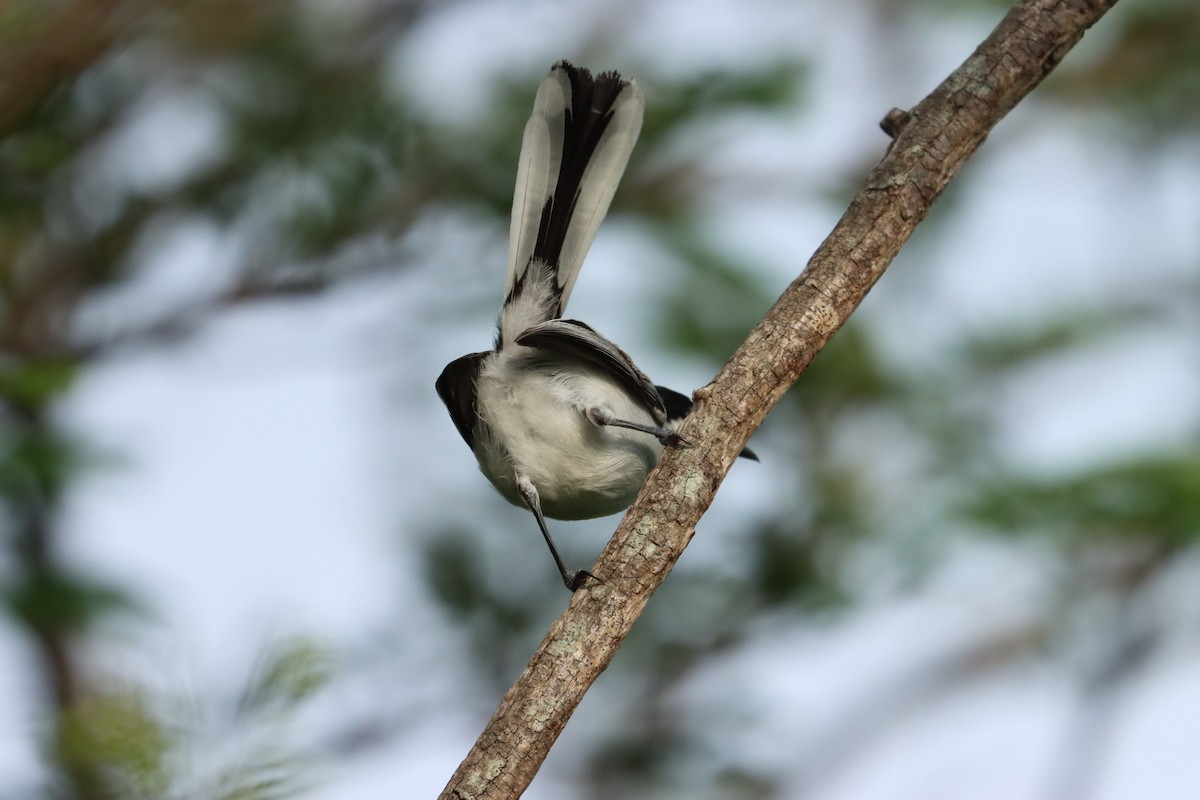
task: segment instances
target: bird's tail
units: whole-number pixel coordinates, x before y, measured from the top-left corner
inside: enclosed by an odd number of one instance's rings
[[[609,207],[642,126],[644,101],[638,85],[611,71],[596,76],[563,60],[555,64],[538,89],[532,116],[526,125],[514,194],[504,306],[499,333],[501,342],[512,340],[529,326],[561,316],[584,258]]]

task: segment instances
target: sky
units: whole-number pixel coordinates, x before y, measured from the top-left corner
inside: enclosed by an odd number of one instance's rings
[[[123,350],[86,372],[59,411],[63,423],[115,458],[113,466],[89,475],[68,498],[65,544],[67,562],[134,588],[144,615],[121,625],[95,653],[101,663],[174,692],[226,691],[254,669],[264,642],[308,635],[349,660],[367,632],[400,644],[391,667],[404,673],[404,689],[388,700],[402,721],[392,739],[353,758],[318,763],[313,800],[433,796],[465,754],[499,697],[467,683],[468,657],[424,593],[417,544],[430,524],[504,520],[499,548],[529,548],[531,558],[545,558],[531,522],[518,540],[525,514],[492,494],[432,390],[445,362],[489,344],[504,251],[503,230],[428,231],[426,260],[416,269],[355,280],[314,298],[242,305],[222,313],[176,344]],[[851,753],[831,735],[872,717],[871,699],[1007,630],[1020,636],[1059,577],[1043,555],[1007,543],[958,544],[930,582],[911,596],[880,595],[837,626],[796,627],[767,617],[737,650],[712,660],[683,684],[679,704],[697,717],[743,724],[723,687],[738,685],[759,726],[730,740],[720,730],[703,733],[710,746],[796,779],[795,796],[839,800],[899,800],[919,797],[1042,798],[1082,703],[1072,666],[1047,659],[1000,671],[912,709]],[[768,124],[727,120],[688,145],[704,149],[727,187],[706,200],[703,219],[716,240],[769,270],[760,280],[782,292],[841,212],[800,193],[752,191],[763,181],[796,179],[832,186],[856,165],[872,164],[886,144],[876,125],[888,108],[915,103],[971,52],[995,21],[963,14],[881,52],[878,22],[859,5],[705,0],[699,3],[459,3],[432,15],[387,64],[385,78],[416,93],[422,112],[449,121],[472,119],[496,73],[528,72],[530,97],[548,64],[582,46],[596,27],[613,29],[612,59],[648,64],[664,76],[758,62],[789,54],[814,60],[806,113]],[[1200,152],[1185,143],[1129,159],[1126,144],[1098,134],[1088,112],[1049,109],[1037,96],[1000,125],[971,164],[973,193],[945,223],[903,254],[860,312],[892,357],[917,360],[987,327],[1046,317],[1071,301],[1106,305],[1158,280],[1182,280],[1200,260]],[[1082,357],[1043,365],[1006,389],[997,411],[1007,459],[1020,468],[1051,474],[1194,437],[1200,404],[1200,337],[1195,316],[1176,327],[1099,345]],[[1191,733],[1200,710],[1196,599],[1183,564],[1177,586],[1152,602],[1174,634],[1112,711],[1123,717],[1095,782],[1097,800],[1174,800],[1200,783]],[[621,343],[657,381],[688,390],[711,379],[711,366],[673,360],[652,350],[654,299],[672,291],[668,280],[639,268],[643,234],[634,222],[618,218],[602,228],[572,299],[572,313]],[[228,232],[185,220],[144,257],[136,281],[91,306],[83,324],[99,326],[220,291],[239,253]],[[133,187],[171,181],[219,151],[223,132],[201,98],[172,97],[151,105],[111,146],[112,165]],[[37,679],[18,631],[0,622],[0,773],[20,782],[36,777]],[[724,558],[722,533],[791,485],[771,470],[770,419],[753,443],[764,463],[735,467],[683,564],[698,567]],[[589,732],[605,725],[604,678],[579,710],[527,798],[571,797],[571,766],[580,763]],[[368,708],[376,699],[349,688],[309,710],[290,735],[303,746],[346,706]],[[581,559],[600,550],[615,518],[557,525]],[[443,317],[459,306],[481,309],[471,325],[448,330]],[[915,279],[896,276],[917,258],[934,262]],[[314,15],[349,13],[314,1]],[[464,256],[491,250],[488,266]],[[544,608],[546,625],[566,606]]]

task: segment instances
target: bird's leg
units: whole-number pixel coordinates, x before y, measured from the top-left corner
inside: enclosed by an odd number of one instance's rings
[[[593,406],[586,409],[584,413],[591,422],[598,426],[607,426],[624,428],[641,432],[654,436],[665,446],[672,447],[691,447],[689,443],[675,431],[668,428],[644,425],[616,418],[605,409]]]
[[[540,500],[537,490],[527,476],[519,475],[517,479],[517,488],[526,505],[534,514],[541,532],[550,550],[565,586],[573,592],[581,588],[587,579],[600,580],[587,570],[578,570],[573,572],[567,569],[548,530],[540,505]]]

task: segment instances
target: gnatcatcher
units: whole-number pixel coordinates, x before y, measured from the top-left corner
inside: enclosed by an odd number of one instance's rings
[[[435,384],[460,434],[473,451],[485,476],[510,503],[531,509],[567,588],[574,591],[594,576],[588,570],[567,570],[544,519],[578,520],[614,514],[628,508],[665,446],[687,445],[674,430],[693,407],[690,398],[652,383],[622,350],[585,323],[561,317],[584,258],[609,207],[642,126],[644,101],[637,84],[612,71],[593,76],[586,70],[562,60],[554,65],[538,89],[532,115],[525,127],[513,201],[504,299],[493,350],[466,355],[448,364]],[[747,448],[741,455],[756,458]]]

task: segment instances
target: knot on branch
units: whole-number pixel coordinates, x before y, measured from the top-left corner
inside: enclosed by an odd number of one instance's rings
[[[892,139],[896,139],[905,126],[911,121],[913,115],[910,111],[906,111],[898,108],[892,108],[879,123],[881,129]]]

